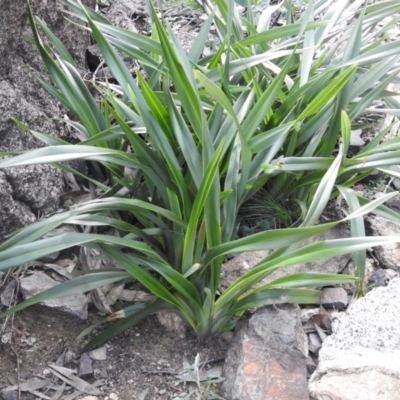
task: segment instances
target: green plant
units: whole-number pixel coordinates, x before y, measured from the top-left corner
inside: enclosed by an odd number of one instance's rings
[[[50,217],[25,228],[0,245],[0,270],[17,266],[52,252],[77,245],[94,248],[118,263],[121,269],[82,272],[79,276],[22,303],[0,316],[16,311],[49,297],[60,297],[133,278],[158,297],[151,304],[135,304],[111,315],[107,320],[123,318],[98,335],[88,346],[95,345],[121,332],[149,314],[166,308],[175,312],[194,330],[200,339],[232,327],[245,310],[251,307],[281,302],[316,303],[320,291],[306,288],[354,281],[361,293],[366,248],[396,241],[396,237],[365,238],[362,214],[373,212],[398,221],[400,216],[381,205],[394,193],[371,202],[356,196],[348,187],[377,167],[393,176],[399,176],[399,144],[395,139],[380,144],[384,131],[352,159],[346,158],[352,120],[375,99],[383,96],[390,106],[397,104],[385,87],[396,79],[400,49],[399,41],[384,44],[381,35],[388,31],[395,21],[387,24],[377,34],[373,29],[379,21],[399,10],[397,2],[380,3],[361,10],[331,2],[309,3],[306,11],[298,22],[294,22],[289,7],[286,26],[268,29],[268,8],[255,28],[251,16],[240,18],[233,1],[203,4],[210,15],[187,56],[167,24],[160,21],[152,4],[147,4],[153,23],[152,37],[145,37],[113,26],[102,16],[72,0],[65,0],[71,14],[87,23],[117,83],[99,82],[94,84],[103,97],[98,105],[92,97],[64,46],[29,9],[33,38],[55,86],[42,82],[46,89],[78,117],[80,122],[68,121],[81,143],[71,145],[58,138],[35,132],[31,132],[49,146],[28,152],[3,161],[0,167],[49,162],[62,170],[73,171],[61,162],[80,158],[100,165],[106,175],[105,182],[86,177],[101,193],[99,198]],[[295,224],[289,228],[265,231],[235,240],[240,207],[266,184],[273,189],[270,195],[283,192],[288,200],[299,205]],[[355,255],[357,277],[311,273],[291,274],[254,288],[277,268],[299,263],[308,262],[351,252]],[[327,241],[300,247],[302,242],[336,225],[341,221],[315,225],[330,198],[340,191],[350,207],[353,238]],[[218,290],[222,261],[227,254],[273,248],[272,254],[247,272],[222,293]],[[200,58],[212,21],[216,25],[222,45],[211,56]],[[84,231],[53,236],[51,231],[61,224],[72,224],[86,227]],[[118,55],[116,49],[134,58],[140,66],[134,77]],[[36,26],[41,28],[55,48],[51,49],[42,43]],[[114,227],[117,235],[99,233],[99,227]],[[348,12],[358,13],[358,18],[347,25]]]
[[[291,206],[285,199],[286,193],[278,193],[275,191],[274,197],[269,194],[271,190],[267,188],[261,188],[252,198],[241,207],[240,212],[240,216],[246,221],[248,221],[251,227],[251,231],[255,232],[261,230],[275,229],[285,227],[290,227],[293,223]]]
[[[185,397],[175,398],[173,400],[193,400],[197,399],[202,400],[213,400],[211,399],[226,400],[220,396],[213,390],[212,385],[217,384],[223,381],[222,372],[222,367],[213,367],[208,370],[204,370],[203,368],[206,363],[200,363],[200,354],[196,354],[194,363],[190,365],[184,362],[184,368],[177,376],[178,380],[174,384],[182,383],[193,382],[198,386],[195,390],[191,390]]]

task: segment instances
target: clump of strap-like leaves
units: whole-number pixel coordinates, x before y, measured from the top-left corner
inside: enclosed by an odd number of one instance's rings
[[[17,266],[56,251],[77,245],[95,249],[102,257],[114,260],[120,268],[84,272],[73,279],[28,300],[8,311],[12,312],[49,297],[59,297],[121,282],[132,277],[157,297],[154,302],[135,304],[112,315],[109,319],[122,318],[92,341],[91,346],[121,332],[149,314],[165,309],[174,311],[195,331],[200,339],[232,327],[246,309],[261,305],[286,302],[315,303],[320,295],[316,287],[355,280],[361,293],[366,248],[395,241],[393,237],[365,237],[362,214],[373,212],[398,221],[399,215],[380,205],[393,194],[371,202],[356,196],[350,186],[376,169],[399,177],[400,148],[398,138],[381,142],[386,132],[382,132],[357,154],[348,159],[351,122],[380,97],[389,106],[380,112],[389,112],[398,105],[386,87],[396,79],[399,70],[400,46],[399,41],[385,42],[384,37],[397,20],[376,27],[378,23],[400,11],[400,5],[394,1],[381,3],[361,9],[361,2],[310,1],[302,16],[296,22],[288,5],[285,26],[269,28],[269,20],[276,7],[268,7],[254,25],[250,6],[246,17],[241,16],[233,0],[202,3],[209,16],[189,53],[184,51],[166,21],[160,21],[152,4],[148,4],[153,34],[149,37],[112,26],[105,18],[78,2],[65,0],[71,14],[86,23],[115,79],[114,83],[98,82],[97,89],[102,95],[99,103],[93,98],[64,46],[29,9],[33,38],[55,86],[42,82],[51,94],[79,117],[79,122],[70,121],[71,131],[81,142],[73,145],[42,133],[31,132],[49,146],[18,155],[0,163],[0,167],[46,163],[71,172],[62,162],[78,158],[100,164],[107,176],[105,182],[86,177],[97,189],[98,198],[47,218],[24,229],[0,245],[0,270]],[[270,230],[235,240],[239,208],[263,187],[271,188],[292,205],[294,224],[289,228]],[[331,257],[352,252],[357,269],[356,277],[315,273],[296,273],[256,286],[278,268]],[[302,242],[336,225],[341,221],[316,225],[329,199],[340,192],[349,205],[353,238],[324,241],[301,247]],[[223,257],[230,254],[271,248],[272,253],[231,284],[223,293],[218,292]],[[212,24],[216,27],[221,43],[211,55],[202,58],[202,50]],[[85,230],[53,236],[52,231],[61,224],[81,225]],[[121,52],[132,57],[140,67],[133,74],[120,58]],[[38,26],[53,44],[53,50],[43,44],[38,32]]]

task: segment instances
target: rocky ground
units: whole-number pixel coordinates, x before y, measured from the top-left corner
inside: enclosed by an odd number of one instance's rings
[[[82,355],[78,353],[83,342],[75,340],[79,333],[91,323],[101,319],[94,310],[87,321],[41,306],[35,306],[12,317],[1,325],[0,366],[0,398],[9,400],[14,399],[82,399],[90,395],[95,399],[164,399],[183,398],[193,391],[198,392],[196,384],[191,383],[195,378],[190,375],[190,364],[194,363],[196,355],[200,354],[200,362],[211,362],[204,365],[204,371],[221,364],[226,354],[228,342],[221,337],[213,339],[200,346],[195,337],[189,332],[184,339],[160,325],[156,317],[151,317],[108,343],[92,353]],[[202,390],[207,391],[208,384],[202,384]],[[69,369],[54,369],[58,366]]]

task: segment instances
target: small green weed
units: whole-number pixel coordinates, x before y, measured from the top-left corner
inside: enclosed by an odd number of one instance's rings
[[[218,395],[215,391],[215,385],[222,382],[225,379],[221,377],[222,372],[220,367],[214,367],[208,370],[204,370],[202,367],[208,363],[201,363],[199,354],[197,354],[194,363],[191,365],[184,365],[184,370],[178,375],[178,379],[175,384],[192,382],[196,384],[197,388],[195,390],[191,390],[187,396],[178,398],[174,398],[174,400],[225,400],[224,398]]]

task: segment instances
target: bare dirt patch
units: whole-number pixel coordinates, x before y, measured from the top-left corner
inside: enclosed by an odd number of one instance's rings
[[[224,359],[228,343],[221,337],[215,337],[200,345],[193,333],[188,332],[185,339],[181,339],[160,325],[156,316],[152,316],[107,343],[107,359],[103,361],[93,361],[94,377],[85,379],[89,383],[100,381],[98,399],[118,399],[122,400],[139,399],[147,400],[183,398],[196,388],[193,384],[174,384],[178,377],[173,373],[181,371],[186,359],[192,364],[198,352],[202,361]],[[77,335],[87,326],[101,319],[94,311],[90,312],[89,321],[84,321],[42,306],[34,306],[17,314],[8,320],[5,327],[5,320],[1,321],[0,332],[12,334],[10,342],[0,344],[0,390],[13,385],[20,386],[29,380],[46,378],[52,380],[54,384],[60,386],[61,381],[49,372],[47,366],[57,361],[61,355],[68,355],[73,358],[63,366],[77,370],[80,356],[79,351],[83,343],[76,340]],[[35,393],[22,391],[19,399],[28,400],[43,398],[52,399],[56,392],[42,388]],[[75,389],[68,390],[68,384],[60,399],[67,399]],[[195,392],[190,399],[202,398]],[[81,399],[88,395],[83,394],[74,398]],[[13,394],[18,396],[18,390]],[[216,385],[213,390],[218,391]]]

